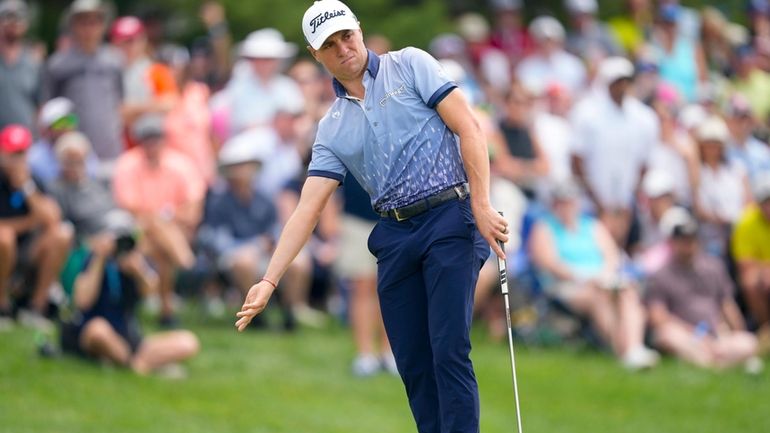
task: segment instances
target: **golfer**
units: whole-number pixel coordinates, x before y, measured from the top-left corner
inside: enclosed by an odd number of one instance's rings
[[[251,287],[235,325],[241,332],[265,306],[284,272],[310,236],[327,201],[350,171],[371,196],[373,208],[382,216],[369,237],[368,248],[378,260],[378,294],[385,325],[419,433],[477,433],[479,429],[479,403],[477,385],[470,357],[470,331],[473,293],[479,271],[491,248],[501,257],[505,255],[496,240],[507,241],[507,222],[490,206],[488,155],[484,137],[465,97],[447,77],[436,60],[423,51],[412,47],[379,56],[366,49],[358,20],[346,5],[336,0],[316,1],[304,14],[302,25],[310,54],[332,74],[337,99],[320,122],[312,152],[312,159],[299,204],[286,224],[264,278]]]

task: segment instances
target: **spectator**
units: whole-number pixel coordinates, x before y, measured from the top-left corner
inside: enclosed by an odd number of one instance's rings
[[[650,0],[624,0],[625,13],[614,17],[609,20],[609,25],[613,31],[616,39],[627,54],[633,58],[636,58],[650,31],[652,26],[652,5]]]
[[[759,56],[759,62],[764,70],[769,70],[770,64],[770,2],[767,0],[747,0],[747,6],[746,10],[748,27],[751,35],[751,40],[750,44]]]
[[[41,109],[39,115],[40,137],[32,146],[29,151],[28,159],[32,175],[38,180],[47,184],[58,178],[61,170],[54,147],[59,138],[69,132],[75,131],[78,127],[78,118],[74,111],[74,106],[71,101],[63,97],[57,97],[46,102]],[[91,177],[97,177],[99,168],[99,162],[95,154],[89,151],[86,163],[87,174]]]
[[[696,132],[701,162],[699,187],[696,197],[696,208],[698,216],[702,223],[700,234],[705,250],[712,255],[724,257],[732,225],[739,219],[744,208],[751,200],[748,181],[744,168],[739,164],[726,160],[727,151],[726,146],[729,139],[729,131],[723,120],[716,116],[712,116],[699,125]]]
[[[672,254],[666,265],[650,277],[647,287],[646,302],[649,307],[651,328],[654,334],[654,342],[660,349],[701,367],[719,369],[741,364],[751,359],[754,364],[761,363],[757,357],[757,338],[746,331],[744,320],[736,303],[733,298],[734,288],[725,268],[721,262],[700,252],[697,238],[698,225],[696,220],[686,212],[676,213],[673,221],[667,221],[668,231],[667,235]]]
[[[34,281],[27,281],[32,290],[29,294],[29,310],[20,315],[20,320],[38,328],[50,328],[50,324],[45,317],[48,311],[49,293],[65,261],[72,239],[72,229],[61,222],[61,212],[55,201],[42,193],[30,174],[26,158],[32,139],[31,133],[22,125],[10,125],[0,130],[0,319],[7,323],[11,314],[9,292],[11,275],[18,264],[35,271]]]
[[[129,129],[135,120],[145,114],[156,113],[167,113],[178,103],[178,87],[172,71],[168,66],[154,61],[150,58],[148,50],[148,38],[143,24],[137,17],[131,16],[117,18],[111,27],[110,34],[111,42],[123,56],[123,103],[122,112],[124,122]]]
[[[20,124],[33,131],[34,126],[34,120],[37,107],[40,101],[40,88],[41,64],[40,60],[31,47],[27,46],[24,41],[29,22],[29,10],[23,0],[1,0],[0,5],[0,128],[13,124]]]
[[[515,83],[510,89],[507,95],[504,116],[499,125],[506,147],[499,155],[495,155],[495,162],[496,172],[503,177],[517,184],[530,199],[534,199],[535,187],[538,181],[549,173],[548,161],[532,129],[534,120],[533,99],[530,93],[522,86]]]
[[[543,275],[542,280],[546,293],[580,315],[588,317],[603,339],[627,368],[635,370],[654,366],[658,360],[658,354],[643,345],[645,317],[637,292],[632,285],[620,278],[620,253],[611,236],[599,221],[579,214],[579,190],[573,182],[567,182],[556,186],[552,191],[551,211],[533,229],[529,245],[533,261]]]
[[[651,149],[659,139],[659,123],[653,111],[628,93],[634,71],[633,65],[625,58],[613,57],[603,61],[599,69],[594,92],[577,104],[572,114],[572,124],[574,133],[573,152],[573,170],[592,201],[595,211],[620,246],[625,246],[631,222],[633,205],[636,192]]]
[[[376,260],[367,249],[367,240],[379,217],[372,209],[369,196],[352,175],[348,175],[343,185],[344,202],[339,227],[339,254],[334,265],[337,276],[346,281],[350,291],[349,296],[348,312],[357,354],[352,364],[352,374],[361,377],[372,376],[382,368],[394,375],[399,375],[384,327],[377,297],[377,273]]]
[[[511,64],[515,65],[523,58],[531,53],[534,48],[534,44],[527,29],[523,24],[522,9],[524,3],[520,0],[491,0],[494,19],[494,24],[491,37],[491,45],[503,51],[508,57]]]
[[[210,93],[209,87],[200,79],[195,77],[192,63],[189,63],[177,71],[177,79],[181,92],[180,99],[166,116],[166,125],[168,146],[188,156],[195,164],[207,185],[212,185],[216,177],[215,155],[218,148],[212,140],[211,121],[211,112],[209,107]]]
[[[472,71],[476,71],[481,80],[486,86],[486,93],[491,94],[506,92],[510,87],[512,79],[511,74],[512,70],[510,61],[504,52],[490,44],[490,30],[489,23],[482,14],[468,12],[457,18],[457,28],[465,43],[465,47],[471,61]]]
[[[184,330],[171,331],[143,337],[139,327],[136,309],[141,298],[157,290],[159,277],[133,245],[117,240],[130,235],[135,228],[129,215],[112,216],[108,224],[108,233],[102,234],[92,242],[91,252],[75,282],[72,300],[78,313],[74,322],[64,326],[61,337],[63,348],[67,351],[111,362],[128,368],[140,375],[161,371],[178,378],[184,373],[176,363],[193,357],[199,350],[199,341],[192,332]],[[168,367],[177,367],[173,371]]]
[[[205,189],[205,185],[195,166],[187,157],[168,147],[165,142],[164,118],[153,114],[140,117],[133,125],[132,134],[139,146],[124,153],[116,163],[113,186],[115,200],[118,206],[131,212],[137,220],[148,241],[148,255],[156,266],[160,277],[161,315],[161,324],[171,326],[176,323],[172,301],[175,274],[181,268],[190,268],[195,260],[190,245],[193,234],[199,223]]]
[[[92,178],[87,175],[87,163],[92,152],[90,142],[84,134],[76,131],[71,131],[62,135],[56,142],[55,148],[57,163],[61,168],[60,172],[55,180],[48,185],[49,192],[57,201],[62,211],[63,218],[73,224],[76,239],[81,243],[86,242],[89,238],[102,232],[105,225],[105,216],[117,209],[110,190],[103,183]]]
[[[534,136],[541,145],[543,152],[546,156],[549,170],[546,178],[540,184],[538,190],[538,198],[542,200],[546,198],[548,190],[555,184],[566,180],[572,176],[571,162],[572,126],[567,117],[572,105],[572,98],[566,87],[557,83],[550,83],[541,96],[544,98],[545,109],[536,111],[533,127]]]
[[[738,267],[738,280],[754,326],[759,329],[758,334],[764,347],[770,348],[770,177],[767,173],[755,181],[753,195],[754,199],[757,204],[746,209],[736,225],[732,239],[732,253]]]
[[[727,124],[729,128],[731,137],[727,152],[729,160],[741,163],[746,170],[750,181],[754,181],[759,176],[770,171],[770,150],[767,144],[756,138],[753,134],[757,125],[751,108],[745,98],[736,94],[730,100],[727,112]]]
[[[747,100],[751,110],[757,117],[762,124],[767,124],[769,120],[770,110],[770,101],[764,96],[770,94],[770,73],[759,68],[757,54],[751,48],[743,47],[735,50],[735,73],[733,78],[731,87],[733,91],[741,95]],[[740,100],[741,105],[745,104]],[[745,110],[745,106],[740,109]]]
[[[565,37],[565,30],[558,20],[549,16],[541,16],[532,21],[529,27],[529,31],[536,45],[535,51],[523,59],[516,68],[516,76],[526,88],[535,91],[542,91],[550,83],[559,83],[563,85],[574,95],[579,95],[585,88],[587,81],[586,69],[580,59],[564,50],[563,45]]]
[[[106,25],[106,9],[101,0],[75,0],[69,8],[67,19],[68,29],[71,35],[71,46],[51,56],[47,63],[45,77],[43,83],[43,101],[62,95],[73,102],[79,121],[79,127],[91,141],[95,153],[104,165],[101,175],[109,176],[109,167],[123,150],[121,110],[123,94],[122,65],[119,56],[102,43]]]
[[[288,74],[298,85],[302,93],[305,104],[305,108],[306,118],[304,123],[311,123],[315,128],[315,123],[321,119],[330,106],[333,95],[331,80],[315,62],[305,59],[300,59],[289,69]]]
[[[584,60],[592,71],[597,67],[600,61],[607,57],[622,55],[621,49],[607,25],[599,21],[597,17],[598,9],[598,4],[596,0],[565,0],[565,6],[569,13],[573,29],[568,33],[566,45],[568,51]]]
[[[252,32],[241,45],[240,55],[244,62],[244,68],[235,73],[225,90],[230,106],[231,134],[236,134],[256,126],[266,126],[271,123],[279,105],[284,102],[303,104],[302,94],[296,83],[288,77],[280,73],[283,61],[293,58],[297,51],[296,45],[285,41],[283,35],[275,29],[268,28]]]
[[[643,199],[639,211],[639,227],[640,233],[638,243],[632,246],[632,256],[639,270],[646,276],[660,269],[667,262],[669,255],[669,249],[666,243],[666,237],[662,229],[662,222],[666,214],[673,209],[679,209],[675,197],[676,188],[674,179],[669,172],[659,169],[652,169],[645,173],[642,183],[642,189]]]
[[[203,39],[206,50],[210,72],[207,83],[213,91],[218,91],[225,85],[230,76],[232,65],[231,53],[232,49],[232,39],[229,28],[224,7],[221,3],[215,0],[206,0],[200,5],[199,16],[207,30],[207,34]]]
[[[277,211],[272,201],[254,187],[259,168],[266,161],[267,153],[254,145],[249,134],[237,136],[226,143],[219,153],[219,164],[225,183],[212,188],[206,198],[204,215],[198,234],[198,241],[202,248],[216,260],[218,270],[228,275],[235,286],[243,292],[262,276],[271,253],[277,226]]]
[[[660,136],[650,152],[648,163],[648,170],[658,170],[668,173],[672,178],[676,203],[686,206],[692,206],[693,191],[697,188],[699,172],[699,162],[696,144],[688,132],[679,125],[677,114],[681,101],[673,86],[661,82],[656,90],[652,104],[660,125]]]
[[[273,121],[274,141],[270,157],[266,160],[262,172],[259,177],[259,188],[273,200],[286,184],[297,177],[303,169],[301,148],[308,141],[309,137],[301,137],[297,124],[305,109],[300,105],[295,105],[288,103],[283,103],[278,107]]]
[[[699,86],[708,80],[705,57],[702,47],[696,34],[688,36],[681,26],[684,15],[682,7],[675,2],[671,2],[667,4],[662,4],[659,10],[658,19],[652,35],[650,46],[657,61],[661,79],[675,86],[686,102],[695,102]]]

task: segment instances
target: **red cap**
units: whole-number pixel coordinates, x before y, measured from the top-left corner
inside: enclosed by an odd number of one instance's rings
[[[28,149],[32,143],[33,138],[29,130],[25,126],[12,124],[7,126],[0,131],[0,152],[5,153],[15,153],[24,151]]]
[[[125,16],[117,19],[113,24],[110,31],[110,36],[113,43],[119,43],[133,38],[144,33],[144,26],[139,18],[132,16]]]

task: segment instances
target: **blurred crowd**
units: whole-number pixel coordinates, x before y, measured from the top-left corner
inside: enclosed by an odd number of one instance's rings
[[[507,245],[510,273],[516,286],[514,324],[519,336],[538,341],[537,330],[550,326],[561,336],[580,335],[609,351],[631,370],[655,366],[662,351],[703,367],[719,369],[739,365],[754,373],[762,369],[761,356],[770,349],[770,46],[770,1],[747,0],[744,17],[726,17],[716,6],[694,11],[675,0],[625,0],[623,14],[601,21],[596,0],[565,0],[566,23],[550,15],[525,17],[522,0],[491,0],[483,15],[472,11],[456,18],[456,32],[437,35],[426,48],[471,100],[488,141],[493,205],[504,211],[514,235]],[[335,97],[330,76],[275,28],[259,29],[234,42],[221,3],[204,1],[198,15],[207,32],[186,47],[166,38],[165,21],[155,16],[119,16],[102,0],[75,0],[68,8],[53,53],[43,51],[29,38],[30,10],[23,0],[1,0],[0,5],[0,328],[21,324],[47,330],[57,326],[63,348],[90,357],[104,358],[142,373],[176,365],[199,351],[197,336],[180,328],[179,304],[196,297],[205,315],[228,315],[264,271],[281,228],[296,206],[309,160],[316,125]],[[377,219],[366,195],[351,177],[347,179],[305,248],[280,283],[272,324],[269,315],[257,327],[323,326],[331,315],[344,314],[351,324],[357,353],[351,366],[357,376],[395,370],[376,301],[376,263],[365,249],[367,236]],[[504,336],[506,326],[493,261],[484,266],[477,290],[475,309],[494,339]],[[138,306],[150,305],[165,332],[144,336],[138,327]],[[368,48],[378,55],[394,49],[385,35],[364,35]]]

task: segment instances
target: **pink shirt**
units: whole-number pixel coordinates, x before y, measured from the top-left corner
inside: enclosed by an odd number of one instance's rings
[[[187,155],[198,168],[207,184],[212,184],[216,176],[216,155],[211,140],[211,117],[208,106],[209,91],[205,84],[190,82],[184,88],[180,102],[175,109],[168,113],[166,121],[167,142],[169,146]]]
[[[147,213],[156,214],[160,212],[168,212],[175,213],[181,206],[204,199],[206,186],[199,171],[188,157],[173,149],[165,148],[162,152],[159,167],[151,167],[147,161],[143,148],[137,147],[126,152],[117,159],[113,182],[113,190],[116,202],[121,207],[137,213]]]

